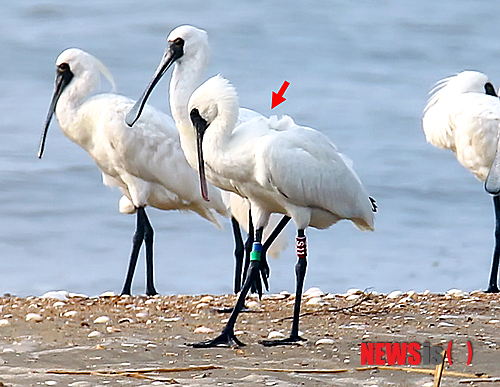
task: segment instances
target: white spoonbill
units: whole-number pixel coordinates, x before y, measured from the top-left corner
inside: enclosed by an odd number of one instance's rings
[[[455,153],[457,160],[480,180],[484,182],[486,191],[493,195],[494,209],[496,218],[495,243],[491,272],[487,292],[498,293],[498,271],[500,252],[500,186],[500,157],[498,137],[500,126],[500,101],[491,82],[485,74],[475,71],[464,71],[456,75],[439,81],[431,91],[431,95],[424,111],[422,122],[423,128],[427,141],[437,147],[451,150]]]
[[[305,230],[308,226],[324,229],[343,219],[351,220],[360,230],[373,230],[375,205],[373,199],[369,197],[355,172],[346,164],[334,145],[321,133],[310,128],[299,126],[287,115],[280,119],[274,116],[270,118],[258,117],[244,123],[235,128],[238,114],[238,100],[235,89],[223,77],[215,76],[207,81],[194,92],[189,101],[190,116],[197,138],[201,184],[206,184],[205,171],[209,181],[226,191],[237,192],[249,199],[256,233],[249,273],[233,312],[221,335],[213,340],[194,344],[197,348],[229,343],[233,340],[241,345],[234,335],[234,325],[252,278],[258,274],[260,259],[262,231],[272,213],[286,214],[292,218],[297,228],[296,246],[298,261],[296,265],[296,294],[293,321],[290,337],[282,340],[265,340],[264,345],[292,344],[303,339],[299,335],[299,323],[300,305],[307,263],[307,252]]]
[[[195,136],[192,130],[188,109],[189,98],[193,92],[200,84],[209,60],[209,46],[207,32],[192,26],[184,25],[173,29],[167,39],[168,45],[160,64],[153,78],[134,107],[127,115],[126,121],[131,127],[140,116],[144,105],[152,90],[171,65],[175,63],[170,83],[170,110],[180,134],[181,146],[190,165],[194,168],[198,169],[198,159],[195,142]],[[279,222],[273,218],[270,225],[278,224],[271,234],[268,226],[264,231],[264,237],[269,234],[264,245],[261,272],[262,279],[267,286],[267,278],[269,271],[266,259],[266,252],[269,247],[274,245],[274,241],[290,219],[287,215]],[[262,117],[260,113],[247,109],[239,108],[238,124],[257,117]],[[252,220],[249,215],[248,239],[246,244],[247,258],[246,263],[249,264],[251,245],[253,241]],[[260,294],[260,279],[252,287],[252,291],[258,290]],[[235,281],[240,277],[238,270],[238,258],[235,276]],[[285,245],[283,240],[278,242],[279,247]],[[235,282],[235,290],[239,290],[237,282]],[[242,225],[242,217],[237,219]],[[207,193],[203,192],[205,198]]]
[[[66,136],[86,150],[102,172],[104,185],[119,187],[124,196],[120,201],[120,211],[127,213],[137,213],[137,220],[129,266],[122,294],[130,294],[132,280],[140,248],[144,240],[146,251],[147,295],[157,294],[153,281],[153,229],[146,214],[145,207],[150,206],[163,210],[181,210],[192,211],[219,226],[216,213],[227,216],[227,208],[221,198],[220,191],[214,187],[210,187],[210,203],[204,200],[199,191],[197,174],[186,161],[180,145],[178,133],[172,120],[165,114],[149,106],[145,107],[143,117],[132,130],[124,123],[125,116],[135,101],[120,95],[107,93],[90,96],[99,84],[101,72],[113,83],[111,76],[108,71],[100,61],[88,53],[79,49],[71,48],[61,53],[56,61],[56,76],[54,93],[46,120],[39,152],[41,159],[49,125],[55,111],[59,125]]]

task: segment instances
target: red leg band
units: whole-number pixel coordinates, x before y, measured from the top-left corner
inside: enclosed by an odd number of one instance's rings
[[[303,258],[304,260],[307,256],[307,252],[306,237],[298,237],[297,235],[296,240],[296,248],[297,256],[299,259]]]

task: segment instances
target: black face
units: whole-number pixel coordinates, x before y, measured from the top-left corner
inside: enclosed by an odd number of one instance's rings
[[[179,37],[174,40],[175,41],[169,42],[169,49],[171,52],[173,57],[173,61],[174,61],[182,57],[184,53],[184,40]]]
[[[199,176],[200,178],[201,193],[204,200],[209,201],[208,194],[208,188],[206,180],[204,165],[203,150],[203,137],[207,128],[209,126],[206,120],[199,113],[198,109],[195,108],[190,111],[190,118],[196,130],[197,138],[198,165]]]
[[[497,94],[492,84],[488,82],[484,86],[485,91],[487,95],[491,95],[492,96],[497,97]]]
[[[71,71],[69,64],[65,62],[63,62],[57,66],[56,75],[56,82],[55,80],[56,88],[56,92],[58,87],[60,87],[63,89],[69,84],[74,75]]]
[[[198,133],[202,136],[203,136],[208,126],[208,124],[206,120],[201,116],[197,108],[195,108],[191,110],[190,114],[190,118],[193,124],[193,125],[196,129],[197,133]]]
[[[58,87],[64,89],[69,84],[72,79],[74,75],[71,70],[69,64],[65,62],[63,62],[57,66],[56,73],[55,87],[55,91],[58,91]]]
[[[69,64],[64,62],[57,66],[55,84],[54,91],[52,99],[47,116],[44,129],[42,133],[42,136],[38,154],[38,157],[41,158],[44,150],[45,143],[46,137],[51,120],[56,108],[57,103],[62,93],[71,81],[74,75],[71,70]]]

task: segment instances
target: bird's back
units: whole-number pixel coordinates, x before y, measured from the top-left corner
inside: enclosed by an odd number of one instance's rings
[[[280,194],[293,206],[312,208],[311,227],[324,228],[341,219],[348,219],[361,229],[374,229],[374,219],[371,202],[367,193],[353,169],[348,166],[336,148],[325,135],[318,131],[295,124],[289,116],[279,120],[273,118],[269,119],[268,124],[271,129],[268,136],[262,137],[258,152],[256,168],[257,179],[262,186],[268,186]]]

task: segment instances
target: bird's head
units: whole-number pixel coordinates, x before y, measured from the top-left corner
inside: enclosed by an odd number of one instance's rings
[[[101,73],[109,80],[114,90],[115,86],[113,78],[105,66],[99,60],[88,53],[77,48],[70,48],[62,52],[56,60],[56,75],[53,96],[50,105],[41,139],[38,155],[41,159],[44,150],[47,132],[53,115],[56,109],[60,97],[70,84],[74,84],[73,91],[71,97],[75,102],[82,99],[99,86]]]
[[[196,132],[198,160],[198,169],[200,177],[201,192],[204,199],[208,201],[208,191],[205,173],[203,151],[203,140],[207,130],[219,130],[231,132],[234,128],[238,117],[238,98],[235,88],[224,78],[219,75],[211,78],[194,91],[189,101],[188,107],[192,124]]]
[[[175,63],[181,63],[186,60],[190,60],[198,66],[204,68],[208,61],[208,53],[209,49],[208,42],[208,37],[206,32],[193,26],[185,25],[176,28],[167,36],[167,47],[152,79],[147,86],[142,95],[126,116],[126,123],[131,127],[138,120],[147,101],[153,89],[170,67]]]

